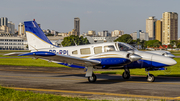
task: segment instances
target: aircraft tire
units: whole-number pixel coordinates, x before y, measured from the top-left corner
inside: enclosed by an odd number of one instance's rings
[[[147,81],[150,82],[154,82],[155,80],[155,78],[153,74],[149,74],[149,76],[147,76]]]
[[[124,80],[125,79],[129,79],[130,77],[130,73],[128,72],[123,72],[122,76]]]
[[[97,82],[96,81],[97,78],[96,75],[93,73],[91,77],[88,77],[88,81],[91,83]]]

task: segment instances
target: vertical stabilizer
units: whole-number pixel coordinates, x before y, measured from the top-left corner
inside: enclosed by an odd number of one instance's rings
[[[25,23],[24,21],[25,28],[27,39],[29,50],[34,51],[38,51],[38,49],[48,48],[52,48],[57,46],[54,46],[51,42],[46,36],[39,26],[35,21],[26,21]]]

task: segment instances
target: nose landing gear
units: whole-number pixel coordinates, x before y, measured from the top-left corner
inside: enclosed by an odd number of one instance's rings
[[[129,79],[130,77],[130,73],[126,71],[125,72],[124,71],[122,75],[123,79]]]

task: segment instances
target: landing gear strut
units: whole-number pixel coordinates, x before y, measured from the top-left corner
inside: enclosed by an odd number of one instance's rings
[[[149,73],[149,72],[148,70],[147,81],[150,82],[154,82],[155,80],[155,79],[154,75]]]
[[[129,69],[125,69],[125,73],[124,71],[122,75],[123,79],[129,79],[130,77],[130,73]]]

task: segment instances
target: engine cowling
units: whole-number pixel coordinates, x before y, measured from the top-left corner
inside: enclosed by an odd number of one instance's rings
[[[130,52],[127,56],[127,59],[128,57],[130,61],[133,62],[141,59],[142,57],[136,54],[131,54]]]

